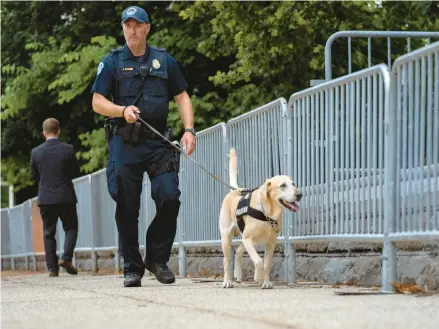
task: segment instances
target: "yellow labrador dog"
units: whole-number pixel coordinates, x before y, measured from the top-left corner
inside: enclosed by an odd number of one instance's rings
[[[263,289],[270,289],[274,287],[270,279],[270,274],[277,237],[282,227],[283,208],[296,212],[300,210],[298,203],[303,195],[289,176],[280,175],[267,179],[263,185],[253,190],[239,189],[237,182],[237,157],[235,148],[231,148],[229,155],[229,173],[230,185],[237,189],[228,193],[223,200],[219,218],[219,225],[222,243],[222,248],[224,256],[224,275],[223,288],[229,288],[233,287],[230,265],[232,239],[242,234],[242,243],[236,251],[234,276],[239,283],[242,278],[242,258],[245,247],[255,266],[254,280],[260,284]],[[264,262],[259,255],[254,246],[256,243],[265,245]]]

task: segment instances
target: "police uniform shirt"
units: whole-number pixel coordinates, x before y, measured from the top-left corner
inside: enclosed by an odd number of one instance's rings
[[[114,56],[108,55],[99,63],[96,78],[91,90],[92,93],[96,92],[102,95],[108,99],[110,95],[113,95],[116,78],[116,57]],[[178,95],[187,89],[188,85],[175,59],[166,51],[168,78],[168,92],[171,97]],[[131,52],[126,43],[123,50],[125,58],[130,58],[135,61],[140,61]],[[150,51],[148,45],[144,57],[144,61],[147,61]],[[143,56],[139,56],[141,60]]]

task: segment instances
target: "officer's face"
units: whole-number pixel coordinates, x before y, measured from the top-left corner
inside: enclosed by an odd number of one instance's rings
[[[127,43],[129,47],[136,47],[142,45],[145,41],[148,33],[150,29],[150,24],[144,23],[140,23],[133,19],[129,19],[123,23],[123,29],[125,38]]]

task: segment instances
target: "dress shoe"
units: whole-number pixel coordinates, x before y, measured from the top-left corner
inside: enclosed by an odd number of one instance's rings
[[[78,274],[78,273],[77,269],[73,266],[72,262],[70,261],[63,260],[59,265],[65,269],[67,273],[74,275]]]
[[[50,272],[49,273],[49,277],[58,277],[59,275],[60,274],[56,271],[52,271]]]
[[[141,285],[141,277],[139,274],[135,273],[130,273],[126,275],[124,282],[124,287],[140,287]]]
[[[175,282],[175,276],[165,263],[146,263],[145,266],[147,270],[153,273],[158,281],[164,284],[170,284]]]

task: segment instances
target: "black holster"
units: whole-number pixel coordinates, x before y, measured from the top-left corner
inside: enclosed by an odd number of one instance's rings
[[[170,145],[169,148],[166,148],[164,154],[149,165],[146,170],[150,179],[152,180],[159,175],[165,172],[174,172],[179,173],[179,166],[180,152]],[[177,143],[178,148],[179,146],[178,141],[174,141],[173,144]]]
[[[105,121],[104,124],[105,141],[108,143],[112,136],[113,135],[112,130],[112,124],[107,121]]]

